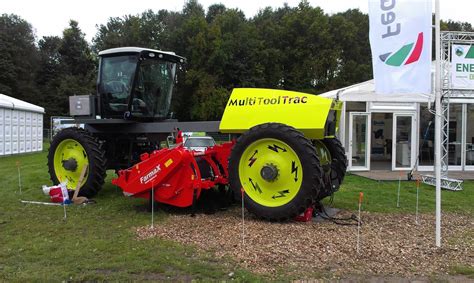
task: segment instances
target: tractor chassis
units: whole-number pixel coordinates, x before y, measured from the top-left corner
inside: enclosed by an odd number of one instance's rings
[[[118,170],[130,167],[140,161],[140,154],[150,152],[160,149],[160,143],[165,140],[170,134],[178,130],[190,132],[219,132],[219,121],[187,122],[170,121],[156,122],[138,122],[121,119],[83,119],[77,118],[69,123],[74,124],[84,124],[84,129],[104,143],[105,156],[107,160],[106,169]]]

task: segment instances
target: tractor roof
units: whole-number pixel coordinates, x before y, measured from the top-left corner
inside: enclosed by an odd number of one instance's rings
[[[152,49],[137,47],[118,47],[120,48],[115,48],[104,50],[99,52],[99,56],[108,55],[118,54],[123,53],[135,53],[150,52],[164,55],[169,58],[170,57],[174,57],[176,61],[183,62],[187,60],[184,57],[177,55],[173,52],[169,51],[164,51]]]

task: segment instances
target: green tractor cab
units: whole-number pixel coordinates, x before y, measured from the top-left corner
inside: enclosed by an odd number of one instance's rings
[[[100,100],[100,114],[102,118],[118,118],[148,120],[152,121],[161,120],[168,118],[174,83],[178,65],[184,63],[185,59],[172,53],[148,49],[128,47],[130,48],[118,48],[106,50],[99,53],[100,59],[99,74],[97,88],[97,96]]]

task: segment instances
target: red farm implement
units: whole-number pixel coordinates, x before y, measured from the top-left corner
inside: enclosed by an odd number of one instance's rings
[[[149,199],[153,190],[154,193],[153,198],[155,201],[179,207],[189,207],[200,197],[201,191],[212,188],[219,185],[228,185],[228,170],[227,161],[230,155],[231,149],[234,143],[230,142],[214,146],[202,152],[188,150],[178,141],[179,145],[170,149],[164,149],[153,151],[151,154],[145,153],[140,156],[140,162],[130,168],[118,171],[118,178],[112,180],[112,183],[122,188],[125,195]],[[204,177],[196,160],[201,160],[208,164],[211,173]]]

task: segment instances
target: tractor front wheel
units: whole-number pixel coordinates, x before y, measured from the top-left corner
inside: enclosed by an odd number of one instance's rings
[[[106,174],[106,165],[105,152],[102,148],[102,144],[86,130],[80,128],[72,127],[62,130],[53,137],[48,154],[48,168],[51,180],[55,185],[66,181],[68,189],[75,190],[77,187],[83,167],[87,165],[88,169],[83,180],[79,185],[80,189],[79,196],[91,197],[96,195],[103,185]]]
[[[282,221],[293,218],[303,212],[311,205],[318,195],[322,185],[321,180],[322,173],[320,165],[315,149],[309,140],[300,132],[292,127],[277,123],[267,123],[254,127],[239,137],[231,153],[229,161],[229,175],[230,185],[236,196],[244,196],[244,206],[252,213],[261,218],[273,221]]]

